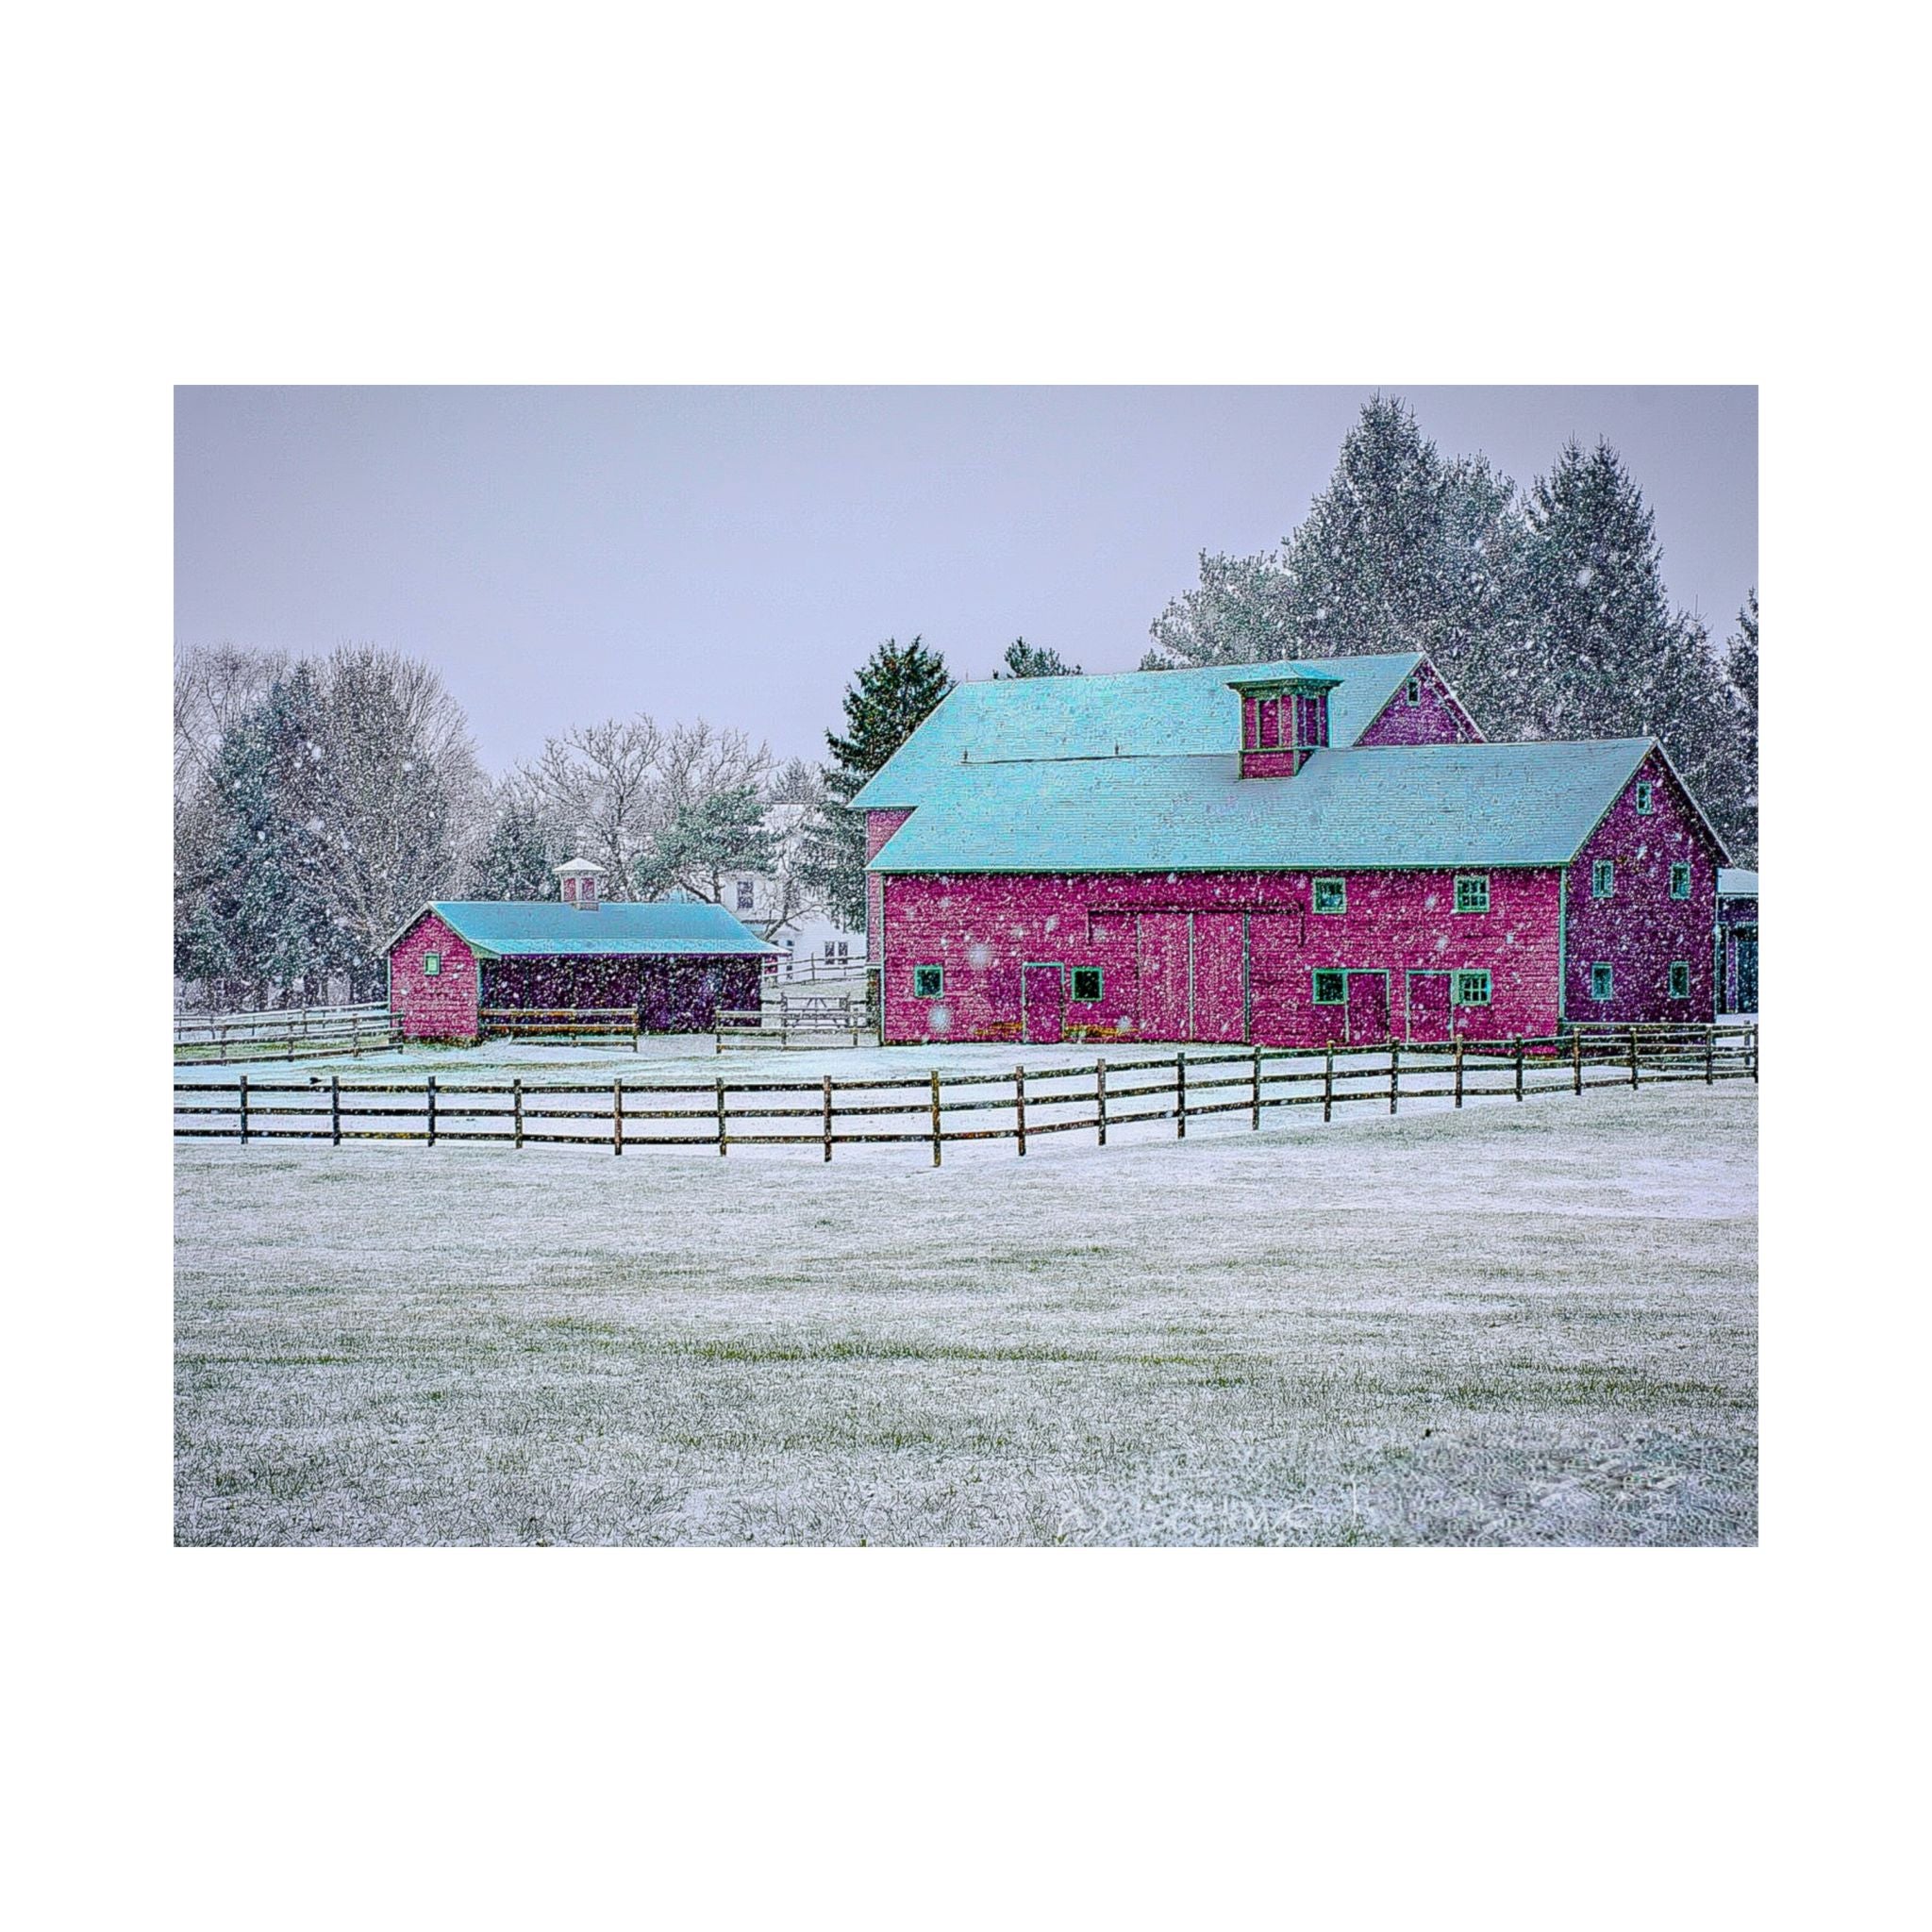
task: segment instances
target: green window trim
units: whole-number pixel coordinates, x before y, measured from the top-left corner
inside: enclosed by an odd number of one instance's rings
[[[1691,895],[1691,866],[1687,862],[1673,862],[1670,869],[1669,895],[1675,900],[1688,900]]]
[[[1690,974],[1689,961],[1673,961],[1669,967],[1668,983],[1668,996],[1673,999],[1687,999],[1690,997]]]
[[[1614,895],[1615,880],[1614,861],[1607,859],[1599,859],[1592,862],[1591,878],[1591,897],[1596,898],[1607,898]]]
[[[425,977],[440,976],[441,970],[441,953],[433,951],[425,953],[422,961],[422,969]]]
[[[1314,1005],[1346,1005],[1346,971],[1339,969],[1312,969],[1312,999]]]
[[[1635,811],[1641,815],[1651,815],[1654,811],[1654,784],[1648,780],[1637,783],[1635,796]]]
[[[1486,874],[1457,874],[1454,881],[1454,911],[1457,913],[1487,913],[1490,909],[1490,875]]]
[[[938,963],[927,962],[915,965],[913,972],[913,997],[926,999],[941,997],[943,992],[943,966]]]
[[[1104,971],[1101,967],[1075,967],[1071,969],[1071,1000],[1076,1003],[1096,1003],[1103,997]]]
[[[1594,962],[1591,967],[1591,997],[1595,1001],[1606,1002],[1614,998],[1614,976],[1612,965],[1606,962]]]
[[[1488,970],[1464,969],[1456,971],[1452,982],[1452,1003],[1457,1006],[1488,1006],[1491,999],[1491,976]]]
[[[1318,914],[1344,914],[1346,910],[1346,879],[1339,876],[1318,876],[1312,879],[1311,893],[1312,910]]]

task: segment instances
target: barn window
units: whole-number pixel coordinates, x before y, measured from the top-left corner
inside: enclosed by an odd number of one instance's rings
[[[1669,967],[1669,996],[1674,999],[1688,999],[1690,994],[1690,974],[1688,961],[1674,961]]]
[[[1673,862],[1670,871],[1670,895],[1673,899],[1687,900],[1690,897],[1691,886],[1691,868],[1688,862]]]
[[[1412,676],[1407,681],[1406,693],[1406,703],[1411,707],[1419,706],[1421,700],[1421,686],[1419,677]]]
[[[1340,877],[1316,877],[1312,883],[1312,909],[1319,914],[1343,914],[1346,909],[1346,881]]]
[[[1076,967],[1072,970],[1072,999],[1076,1002],[1096,1002],[1102,998],[1103,970],[1097,967]]]
[[[1334,1005],[1346,1004],[1346,977],[1344,972],[1337,970],[1315,970],[1313,974],[1313,1003]]]
[[[1486,874],[1457,874],[1454,883],[1454,910],[1458,913],[1486,913],[1490,908],[1490,876]]]
[[[746,880],[737,882],[736,891],[736,905],[739,911],[753,909],[755,896],[755,890],[753,882]]]
[[[1464,970],[1454,974],[1454,1003],[1459,1006],[1488,1006],[1491,1002],[1491,974],[1487,971]]]
[[[1614,862],[1606,858],[1593,861],[1591,874],[1591,896],[1597,898],[1605,898],[1614,895]]]
[[[1635,808],[1640,815],[1650,815],[1654,809],[1654,784],[1649,781],[1641,781],[1636,785]]]
[[[428,977],[440,976],[441,969],[441,955],[437,952],[427,952],[423,957],[422,966],[424,974]]]
[[[936,998],[941,996],[943,986],[943,970],[941,965],[930,963],[917,965],[914,970],[913,990],[916,998]]]
[[[1591,992],[1592,1000],[1608,1002],[1613,996],[1613,972],[1610,964],[1600,962],[1591,965]]]

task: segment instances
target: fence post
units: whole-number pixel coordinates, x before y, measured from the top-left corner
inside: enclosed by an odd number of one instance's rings
[[[1714,1083],[1715,1027],[1707,1035],[1706,1047],[1706,1076],[1707,1086]]]
[[[240,1096],[240,1139],[244,1145],[249,1138],[248,1095],[248,1075],[243,1072],[239,1075]]]
[[[1258,1041],[1253,1044],[1252,1077],[1251,1130],[1258,1131],[1260,1124],[1261,1104],[1261,1050]]]
[[[520,1150],[524,1143],[523,1108],[523,1095],[520,1076],[513,1076],[513,1137],[515,1149]]]
[[[1025,1100],[1024,1065],[1015,1069],[1017,1153],[1023,1158],[1026,1150],[1025,1123]]]
[[[332,1145],[339,1146],[341,1142],[340,1075],[332,1074],[330,1082],[331,1100],[330,1104]]]
[[[721,1075],[716,1081],[716,1114],[717,1146],[719,1157],[724,1158],[727,1150],[726,1117],[726,1102],[724,1083]]]
[[[941,1137],[940,1075],[935,1068],[930,1074],[930,1128],[932,1165],[936,1168],[941,1164]]]
[[[436,1108],[436,1078],[432,1074],[426,1076],[425,1091],[426,1095],[427,1143],[430,1147],[435,1144],[437,1134]]]
[[[1458,1036],[1454,1042],[1454,1106],[1459,1109],[1464,1105],[1464,1041]]]
[[[1187,1115],[1185,1057],[1184,1052],[1176,1054],[1176,1116],[1177,1139],[1185,1139]]]
[[[1758,1047],[1759,1030],[1758,1024],[1755,1022],[1751,1025],[1748,1041],[1748,1047],[1751,1076],[1755,1084],[1758,1078]]]
[[[613,1156],[621,1157],[624,1150],[623,1127],[622,1091],[621,1079],[613,1080]]]
[[[823,1076],[823,1158],[825,1162],[832,1160],[833,1137],[833,1115],[832,1076],[828,1074]]]
[[[1521,1103],[1524,1098],[1524,1036],[1516,1036],[1514,1041],[1514,1098]]]
[[[1629,1035],[1629,1062],[1630,1085],[1634,1089],[1640,1085],[1639,1040],[1637,1027],[1632,1025]]]
[[[634,1055],[639,1052],[640,1024],[640,1009],[633,1009],[631,1016],[632,1047]]]
[[[1573,1072],[1574,1091],[1576,1095],[1580,1096],[1583,1091],[1582,1071],[1581,1032],[1573,1032]]]
[[[1391,1060],[1390,1112],[1393,1116],[1398,1111],[1399,1080],[1399,1043],[1391,1039],[1390,1051]]]
[[[1333,1049],[1331,1041],[1325,1049],[1323,1100],[1323,1119],[1325,1124],[1331,1122],[1333,1098]]]

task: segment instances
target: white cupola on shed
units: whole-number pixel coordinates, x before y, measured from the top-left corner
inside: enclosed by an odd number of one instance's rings
[[[599,884],[604,873],[602,868],[585,859],[575,858],[556,868],[560,880],[560,894],[564,903],[588,911],[597,909],[600,899]]]

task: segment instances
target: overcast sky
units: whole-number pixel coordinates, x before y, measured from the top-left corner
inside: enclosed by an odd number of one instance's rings
[[[1368,389],[188,389],[177,391],[175,641],[325,651],[341,642],[373,642],[427,658],[467,708],[486,764],[499,771],[571,724],[636,711],[741,726],[785,755],[819,757],[851,672],[881,638],[923,633],[958,675],[987,676],[1017,634],[1096,671],[1133,669],[1165,600],[1194,582],[1199,550],[1254,551],[1279,541],[1325,482]],[[1434,388],[1391,384],[1444,455],[1479,451],[1525,486],[1570,436],[1617,446],[1654,509],[1673,599],[1702,612],[1721,639],[1757,575],[1757,396],[1755,389]]]

